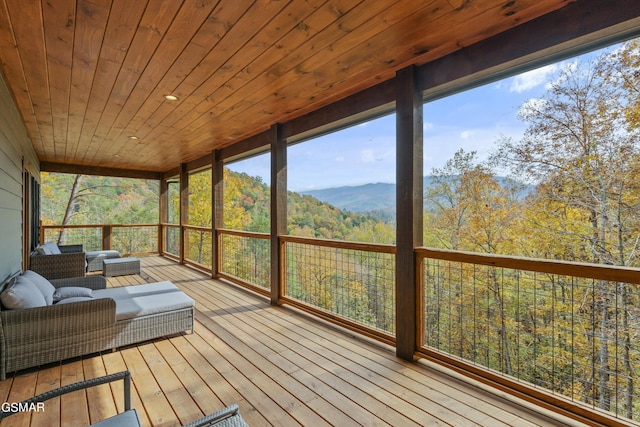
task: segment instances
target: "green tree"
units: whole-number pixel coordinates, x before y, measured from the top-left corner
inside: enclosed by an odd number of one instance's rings
[[[529,124],[524,138],[518,141],[504,140],[497,155],[514,173],[537,184],[538,203],[553,206],[546,221],[530,223],[550,240],[571,238],[572,243],[580,242],[574,253],[584,257],[583,261],[615,265],[638,266],[640,260],[637,249],[640,230],[638,178],[640,174],[638,164],[640,146],[638,138],[637,105],[638,45],[632,41],[615,54],[604,53],[591,62],[569,64],[560,71],[542,98],[528,101],[520,110],[519,117]],[[587,335],[592,334],[599,349],[597,360],[597,403],[601,409],[610,410],[614,390],[624,390],[627,416],[632,416],[633,377],[635,373],[631,367],[630,312],[634,303],[625,285],[601,281],[595,284],[592,308],[594,315],[594,331],[584,331]],[[629,380],[623,385],[613,385],[610,376],[610,358],[615,346],[615,312],[611,308],[610,301],[620,301],[624,336],[621,348]],[[569,227],[562,225],[567,215],[580,224]]]

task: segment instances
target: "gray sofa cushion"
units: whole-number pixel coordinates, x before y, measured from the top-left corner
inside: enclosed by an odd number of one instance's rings
[[[121,255],[119,251],[113,250],[101,250],[99,251],[90,251],[86,252],[86,257],[87,261],[91,262],[93,260],[98,258],[102,259],[119,258]]]
[[[110,298],[115,300],[116,304],[116,320],[123,320],[141,316],[149,315],[193,307],[195,304],[193,299],[192,299],[169,281],[132,286],[95,290],[93,292],[93,298]]]
[[[77,302],[90,301],[94,299],[92,297],[76,296],[75,297],[71,297],[65,298],[56,302],[56,304],[60,305],[63,304],[67,304],[75,302]]]
[[[39,274],[35,272],[30,270],[25,270],[22,275],[30,281],[39,289],[43,296],[47,305],[51,305],[53,302],[53,296],[56,289],[49,280],[45,278]]]
[[[19,309],[41,307],[46,306],[47,304],[44,297],[36,285],[26,277],[22,276],[18,276],[13,285],[3,291],[0,295],[0,299],[5,307],[9,309]]]
[[[57,245],[53,242],[46,242],[36,248],[36,252],[40,255],[52,255],[61,254],[61,252]]]
[[[88,288],[84,287],[78,287],[69,286],[56,289],[53,295],[53,300],[55,304],[63,300],[70,298],[79,297],[92,298],[92,290]]]

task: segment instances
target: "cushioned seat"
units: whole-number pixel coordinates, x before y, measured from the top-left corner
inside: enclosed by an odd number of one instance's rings
[[[103,269],[103,260],[107,259],[120,258],[121,256],[120,252],[115,250],[102,250],[98,251],[90,251],[86,252],[87,271],[91,272],[94,271],[99,271]]]
[[[194,307],[195,301],[179,289],[172,283],[168,281],[154,283],[125,287],[103,289],[93,291],[93,298],[108,298],[113,299],[116,303],[116,321]]]

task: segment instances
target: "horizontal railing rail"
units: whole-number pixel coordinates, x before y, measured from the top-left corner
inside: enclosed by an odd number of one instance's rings
[[[185,225],[183,226],[185,242],[184,246],[185,250],[184,262],[197,268],[211,273],[212,265],[212,237],[213,235],[211,227]]]
[[[107,250],[111,249],[120,251],[124,255],[132,255],[157,254],[161,251],[158,245],[158,234],[160,230],[160,224],[140,223],[142,224],[116,224],[82,225],[41,225],[41,243],[52,241],[62,244],[82,244],[85,251]]]
[[[291,236],[280,236],[281,258],[284,262],[281,288],[282,300],[342,326],[390,344],[395,343],[395,246],[391,245],[306,238]]]
[[[218,236],[218,276],[250,288],[263,294],[268,294],[271,287],[271,273],[270,234],[266,233],[251,232],[225,229],[216,229]]]
[[[640,350],[637,345],[640,326],[640,269],[623,267],[420,248],[415,251],[420,268],[421,320],[420,351],[426,355],[464,369],[559,406],[577,402],[578,410],[586,404],[599,413],[637,420],[640,416],[640,395],[636,384],[640,378]]]
[[[180,259],[180,252],[181,244],[180,246],[181,227],[179,224],[161,223],[160,226],[162,230],[161,254],[165,255],[178,260]]]

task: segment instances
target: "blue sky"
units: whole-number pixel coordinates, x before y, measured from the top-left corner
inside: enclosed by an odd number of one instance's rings
[[[517,119],[517,113],[520,107],[529,100],[540,97],[558,69],[566,62],[547,66],[426,104],[424,108],[424,174],[429,175],[433,168],[441,168],[460,147],[467,151],[477,150],[479,160],[486,159],[494,144],[502,136],[521,139],[527,124]],[[288,150],[288,190],[299,191],[379,182],[395,183],[395,114],[385,117],[291,146]],[[269,154],[228,165],[231,169],[262,177],[264,182],[269,182]]]

